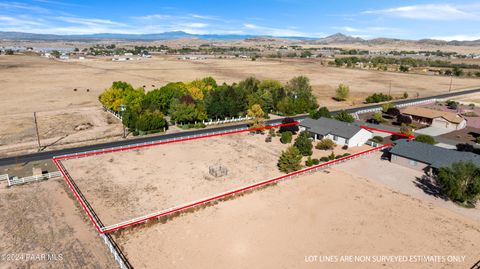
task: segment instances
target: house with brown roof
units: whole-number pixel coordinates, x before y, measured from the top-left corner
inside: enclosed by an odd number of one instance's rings
[[[463,117],[456,113],[447,111],[443,111],[420,107],[411,106],[403,110],[402,113],[412,118],[412,121],[422,124],[426,124],[435,127],[448,129],[453,131],[462,129],[466,127],[466,121]]]

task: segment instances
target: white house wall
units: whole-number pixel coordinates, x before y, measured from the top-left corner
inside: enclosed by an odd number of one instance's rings
[[[373,136],[372,132],[369,131],[364,129],[362,129],[354,135],[348,142],[348,146],[351,147],[361,146],[365,144],[369,139],[373,137]]]

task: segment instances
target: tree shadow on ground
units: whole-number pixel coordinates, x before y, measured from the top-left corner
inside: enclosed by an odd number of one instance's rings
[[[417,187],[423,190],[426,194],[448,201],[449,199],[446,195],[442,194],[441,191],[440,187],[435,184],[430,177],[424,175],[420,177],[416,177],[415,181],[413,181],[416,187]]]

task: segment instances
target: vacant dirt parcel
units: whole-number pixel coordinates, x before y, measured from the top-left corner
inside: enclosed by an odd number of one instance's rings
[[[80,189],[101,219],[103,224],[107,226],[196,200],[248,185],[280,175],[276,164],[281,150],[287,146],[281,144],[278,138],[270,143],[264,142],[265,136],[242,133],[160,145],[151,147],[62,161],[72,177]],[[228,170],[228,175],[221,177],[215,177],[209,174],[209,166],[220,165]]]
[[[444,209],[436,207],[431,204],[399,194],[368,180],[347,174],[335,169],[330,174],[318,173],[282,182],[275,186],[189,214],[171,220],[163,224],[140,226],[114,233],[115,238],[134,267],[139,268],[161,267],[166,268],[377,268],[469,268],[479,258],[480,234],[480,225]],[[377,263],[305,262],[305,257],[312,255],[317,257],[351,255],[363,256],[396,255],[465,255],[465,262],[425,263]]]
[[[0,184],[0,268],[117,268],[118,266],[97,232],[89,222],[83,211],[76,206],[75,201],[70,198],[66,191],[66,185],[61,178],[44,182],[6,188],[6,183]],[[40,255],[50,255],[50,260],[37,260],[42,259]],[[28,259],[25,255],[30,255]]]

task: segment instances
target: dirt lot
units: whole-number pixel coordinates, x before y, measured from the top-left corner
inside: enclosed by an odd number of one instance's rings
[[[6,183],[0,183],[0,235],[2,239],[0,243],[0,268],[117,268],[116,262],[94,228],[66,191],[66,186],[61,179],[47,181],[9,188],[6,188]],[[22,255],[40,255],[49,253],[52,260],[36,261],[21,259]],[[15,261],[8,260],[12,258],[21,258]]]
[[[71,131],[68,141],[58,131],[62,125],[77,126],[84,122],[77,117],[82,117],[84,112],[95,118],[101,119],[102,123],[92,124],[101,128],[91,128],[92,137],[110,137],[111,133],[105,132],[102,126],[110,125],[98,107],[98,95],[115,80],[127,81],[138,87],[145,85],[147,91],[172,81],[187,81],[206,76],[212,76],[219,82],[236,82],[252,75],[262,79],[276,79],[285,82],[293,76],[304,75],[309,77],[321,105],[326,105],[333,109],[361,103],[365,96],[374,92],[387,91],[392,81],[392,94],[399,95],[406,91],[413,97],[418,93],[422,96],[443,92],[449,87],[450,80],[446,77],[442,77],[345,69],[323,66],[315,59],[271,60],[262,59],[255,61],[236,59],[211,59],[195,61],[179,60],[174,57],[161,56],[137,61],[119,62],[96,59],[61,61],[32,56],[2,56],[0,58],[0,93],[3,97],[0,101],[0,115],[3,125],[0,129],[0,145],[20,145],[15,149],[35,148],[35,135],[32,117],[33,111],[42,112],[52,111],[56,115],[70,114],[63,116],[44,116],[39,113],[40,129],[44,134],[43,139],[47,139],[46,144],[59,140],[68,143],[83,139],[82,131]],[[345,83],[350,86],[352,98],[348,102],[338,103],[331,99],[335,89],[339,83]],[[455,79],[452,87],[456,89],[480,85],[480,79]],[[10,147],[2,149],[4,152],[14,150]],[[75,110],[91,108],[90,112]]]
[[[479,259],[480,224],[426,202],[391,191],[376,183],[335,169],[329,175],[321,172],[298,178],[195,212],[180,216],[169,221],[125,230],[114,234],[133,266],[140,268],[160,267],[165,268],[187,268],[191,267],[206,268],[468,268]],[[356,263],[327,262],[325,256],[335,256],[339,259],[343,255],[364,255],[368,256],[393,255],[465,255],[465,262],[423,263],[405,263],[373,262]],[[319,256],[317,262],[304,262],[308,255]]]
[[[203,198],[281,175],[276,166],[280,151],[288,146],[280,143],[278,137],[270,143],[264,142],[265,135],[251,135],[243,133],[237,134],[162,145],[146,148],[88,157],[63,161],[65,166],[104,224],[108,226],[137,217]],[[228,175],[216,178],[209,174],[209,166],[219,164],[228,169]]]

